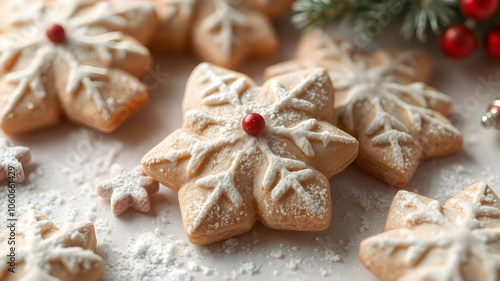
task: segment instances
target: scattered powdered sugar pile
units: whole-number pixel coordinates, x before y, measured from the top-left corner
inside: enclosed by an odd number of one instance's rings
[[[50,171],[61,183],[71,185],[81,191],[81,194],[96,196],[95,186],[98,181],[103,178],[108,176],[110,167],[119,151],[121,150],[122,146],[119,142],[115,141],[104,140],[103,135],[86,129],[82,129],[70,136],[71,138],[79,139],[74,145],[65,147],[65,159],[51,159],[46,163],[40,163],[40,165],[49,166]]]
[[[196,275],[201,275],[217,279],[232,280],[238,280],[243,275],[253,275],[258,274],[261,266],[253,262],[245,262],[234,268],[223,271],[200,264],[197,260],[202,260],[206,257],[201,254],[214,255],[208,251],[195,251],[191,245],[187,242],[172,235],[164,236],[158,236],[151,232],[144,232],[134,237],[130,237],[126,246],[127,251],[119,251],[110,243],[100,243],[98,246],[98,253],[105,257],[106,262],[107,276],[104,280],[135,280],[146,281],[161,280],[184,281],[193,280]],[[232,248],[229,252],[241,250],[236,248],[238,245],[238,240],[233,238],[227,245],[226,249]],[[220,268],[227,269],[227,266],[221,265]]]
[[[248,263],[244,263],[237,269],[233,269],[232,272],[232,278],[233,280],[237,280],[238,277],[242,275],[254,275],[258,273],[260,269],[260,266],[257,265],[253,262],[246,262]]]
[[[325,261],[332,262],[337,262],[342,261],[341,257],[337,254],[334,248],[340,248],[338,247],[344,246],[344,250],[348,251],[349,247],[348,249],[344,244],[343,240],[339,240],[337,244],[333,242],[331,237],[330,236],[320,237],[319,236],[315,238],[315,240],[323,249],[324,255],[323,253],[323,258]],[[315,248],[314,251],[319,254],[322,251],[318,248]]]
[[[127,244],[127,251],[123,252],[117,251],[105,244],[100,246],[99,251],[102,255],[106,257],[107,265],[107,278],[104,280],[141,280],[139,281],[155,280],[189,281],[193,278],[189,273],[187,265],[179,257],[183,256],[182,248],[173,243],[164,241],[150,232],[146,232],[136,237],[130,238]]]

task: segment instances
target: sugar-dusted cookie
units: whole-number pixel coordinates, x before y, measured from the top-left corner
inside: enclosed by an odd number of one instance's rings
[[[18,146],[10,146],[9,142],[4,138],[0,138],[0,180],[7,178],[11,182],[22,182],[25,178],[24,172],[23,165],[28,163],[31,158],[30,154],[30,150],[28,147]]]
[[[51,1],[47,0],[17,0],[15,1],[1,1],[0,6],[1,26],[0,41],[0,127],[7,134],[18,134],[57,123],[62,113],[74,121],[105,132],[112,131],[147,101],[147,89],[137,78],[146,72],[151,64],[151,57],[149,52],[134,36],[145,42],[157,24],[154,7],[150,4],[137,4],[115,3],[104,0]]]
[[[179,200],[184,224],[189,240],[195,244],[210,244],[247,231],[260,219],[266,226],[277,229],[312,231],[324,230],[329,224],[331,215],[331,203],[328,178],[343,170],[356,157],[358,144],[355,139],[332,125],[333,88],[326,72],[320,68],[272,78],[259,88],[250,77],[203,62],[193,72],[189,78],[183,103],[184,121],[182,128],[175,131],[143,157],[142,162],[145,172],[169,188],[179,191]]]
[[[148,45],[152,49],[156,51],[170,52],[172,51],[179,52],[187,49],[191,41],[191,37],[192,23],[195,16],[197,0],[150,0],[155,5],[159,23],[152,38]],[[133,2],[142,1],[144,0],[127,0]],[[113,0],[120,2],[121,0]]]
[[[150,44],[152,49],[164,51],[178,51],[183,50],[190,46],[203,60],[230,68],[235,68],[239,65],[249,56],[268,56],[273,54],[277,48],[278,41],[270,19],[289,11],[293,0],[248,0],[244,1],[234,0],[151,0],[157,7],[160,24]]]
[[[11,229],[6,238],[2,243],[0,249],[1,258],[0,273],[0,280],[5,281],[27,280],[68,281],[97,281],[103,279],[105,271],[103,259],[94,252],[96,247],[96,238],[93,223],[77,223],[66,225],[59,229],[49,219],[39,212],[34,210],[30,210],[15,222],[7,222]]]
[[[316,30],[304,35],[299,46],[296,60],[269,67],[264,75],[268,78],[282,73],[321,66],[327,69],[335,86],[335,124],[358,139],[360,147],[356,164],[376,177],[396,187],[404,187],[412,178],[421,160],[453,154],[462,148],[462,137],[460,133],[445,116],[449,114],[451,103],[450,98],[425,84],[432,67],[432,59],[424,53],[413,51],[390,51],[380,50],[368,56],[357,53],[348,43],[322,30]]]
[[[118,164],[113,164],[111,167],[111,179],[98,183],[97,190],[98,195],[106,199],[110,199],[111,208],[113,215],[119,215],[131,207],[142,212],[148,212],[150,209],[150,200],[149,195],[159,191],[159,183],[152,178],[146,175],[143,171],[142,166],[138,166],[130,171],[126,171]]]
[[[434,200],[406,191],[399,191],[395,197],[390,209],[384,233],[368,238],[361,243],[360,250],[360,259],[366,268],[383,281],[397,281],[424,280],[433,281],[454,280],[495,281],[500,279],[500,203],[499,199],[492,189],[484,182],[480,182],[471,186],[450,199],[442,207],[439,201]]]
[[[193,20],[192,41],[193,50],[199,55],[201,59],[221,66],[234,69],[244,61],[248,56],[263,57],[271,55],[276,51],[278,44],[278,40],[271,22],[267,16],[247,5],[247,1],[219,0],[211,0],[207,1],[200,1],[196,18]]]

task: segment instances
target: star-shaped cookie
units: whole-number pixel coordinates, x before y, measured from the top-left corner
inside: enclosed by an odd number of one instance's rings
[[[270,77],[287,72],[321,66],[327,69],[335,86],[335,124],[358,139],[360,143],[359,155],[355,162],[358,166],[385,182],[396,187],[404,187],[411,179],[418,167],[420,160],[438,157],[455,153],[462,148],[462,137],[460,133],[445,116],[449,114],[452,99],[424,83],[431,72],[432,62],[431,58],[423,53],[414,51],[390,51],[380,50],[371,55],[362,55],[346,42],[322,30],[316,30],[304,35],[300,42],[297,54],[297,60],[276,65],[268,68],[265,76]]]
[[[395,197],[390,209],[384,233],[368,238],[361,243],[360,250],[360,258],[365,267],[383,281],[407,281],[411,280],[432,281],[454,280],[495,281],[500,279],[500,200],[491,188],[485,182],[479,182],[471,186],[450,199],[442,207],[439,201],[434,200],[406,191],[399,191]]]
[[[248,231],[258,219],[268,227],[278,229],[313,231],[323,230],[329,225],[331,214],[331,203],[328,179],[344,169],[356,157],[358,144],[355,139],[332,125],[333,88],[325,69],[315,69],[277,77],[267,81],[262,87],[258,87],[253,80],[242,74],[203,62],[192,73],[188,81],[183,103],[184,121],[182,128],[175,131],[143,157],[142,162],[145,172],[171,189],[179,191],[179,200],[185,229],[190,241],[195,244],[209,244]]]
[[[111,167],[111,174],[112,178],[98,184],[97,191],[98,195],[106,199],[110,199],[111,210],[114,215],[119,215],[131,207],[142,212],[148,212],[150,209],[150,200],[149,195],[159,191],[159,182],[148,176],[143,171],[142,166],[138,166],[130,171],[127,171],[117,164],[113,164]]]
[[[30,150],[28,147],[18,146],[10,146],[8,141],[4,138],[0,138],[0,180],[7,178],[11,181],[16,182],[22,182],[25,178],[24,170],[23,165],[29,162],[31,158],[30,155]]]
[[[15,222],[7,222],[15,226],[15,239],[9,234],[1,245],[0,252],[2,261],[0,265],[0,280],[7,280],[11,281],[22,280],[71,281],[97,281],[103,279],[105,271],[103,259],[94,252],[97,244],[93,223],[77,223],[66,225],[59,229],[49,219],[39,212],[31,209]],[[15,255],[15,263],[11,264],[10,256]]]
[[[115,4],[106,0],[70,0],[58,1],[36,0],[15,1],[1,1],[0,6],[0,15],[2,19],[0,39],[0,125],[5,134],[18,134],[51,125],[59,121],[61,114],[74,121],[104,132],[112,131],[147,101],[147,89],[137,78],[147,71],[152,61],[149,51],[134,36],[145,42],[151,34],[150,30],[156,26],[155,8],[150,4]]]
[[[256,56],[260,57],[272,55],[276,50],[279,43],[270,19],[289,11],[293,0],[247,0],[243,1],[227,0],[152,0],[157,8],[160,24],[150,44],[153,49],[165,51],[178,51],[186,49],[188,45],[205,61],[213,63],[230,68],[237,68],[248,56]]]

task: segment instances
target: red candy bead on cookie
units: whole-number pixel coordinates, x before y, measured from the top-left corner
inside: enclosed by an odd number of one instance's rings
[[[47,25],[45,29],[46,35],[49,40],[56,44],[64,42],[66,39],[65,32],[64,28],[60,25],[58,24],[52,23],[48,25]]]
[[[242,122],[242,126],[245,132],[250,135],[255,136],[259,135],[264,129],[265,127],[265,121],[263,117],[260,114],[256,113],[250,113],[244,117]]]

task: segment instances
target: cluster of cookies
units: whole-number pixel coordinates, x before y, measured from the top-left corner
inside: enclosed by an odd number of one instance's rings
[[[97,185],[97,195],[110,200],[112,213],[118,216],[130,207],[143,212],[150,211],[150,194],[158,192],[160,183],[177,191],[185,230],[192,244],[206,245],[249,231],[257,220],[272,229],[319,231],[328,228],[332,211],[329,179],[352,163],[392,186],[403,187],[411,180],[421,160],[448,155],[460,151],[462,144],[462,135],[445,116],[450,113],[451,99],[425,83],[431,71],[432,59],[424,53],[412,51],[378,51],[370,56],[361,54],[343,40],[321,30],[309,31],[300,41],[296,59],[269,67],[265,71],[266,82],[260,87],[249,76],[227,69],[236,67],[248,56],[268,55],[277,49],[277,40],[269,19],[288,11],[292,1],[170,0],[146,2],[109,0],[44,1],[42,0],[2,1],[0,10],[5,21],[0,34],[0,89],[1,128],[7,134],[17,134],[54,124],[64,112],[67,118],[104,132],[112,131],[147,101],[147,88],[137,79],[149,69],[152,59],[146,45],[156,50],[179,51],[190,47],[205,61],[194,69],[188,80],[183,103],[184,124],[145,155],[140,166],[128,172],[118,165],[111,166],[112,178]],[[482,182],[470,187],[448,201],[443,208],[439,202],[405,191],[397,194],[390,209],[385,232],[364,241],[360,249],[361,262],[381,280],[495,280],[499,279],[500,204],[492,189]],[[104,260],[94,253],[97,244],[92,223],[67,225],[59,229],[38,211],[30,211],[18,220],[19,248],[23,256],[15,278],[8,274],[8,237],[0,248],[5,260],[0,271],[0,280],[99,280],[104,276]],[[14,167],[15,181],[24,180],[22,165],[29,161],[29,149],[11,146],[4,140],[0,145],[1,175],[8,178],[9,167]]]
[[[292,0],[284,0],[272,2],[259,0],[245,1],[219,0],[204,1],[184,0],[143,1],[93,0],[55,1],[43,0],[0,1],[2,21],[0,36],[0,128],[8,135],[20,134],[55,124],[64,115],[69,119],[103,132],[111,132],[148,101],[147,87],[137,79],[145,74],[151,66],[152,58],[147,46],[165,51],[186,49],[190,45],[202,59],[233,68],[239,65],[248,55],[267,56],[274,52],[279,44],[269,19],[289,10]]]

